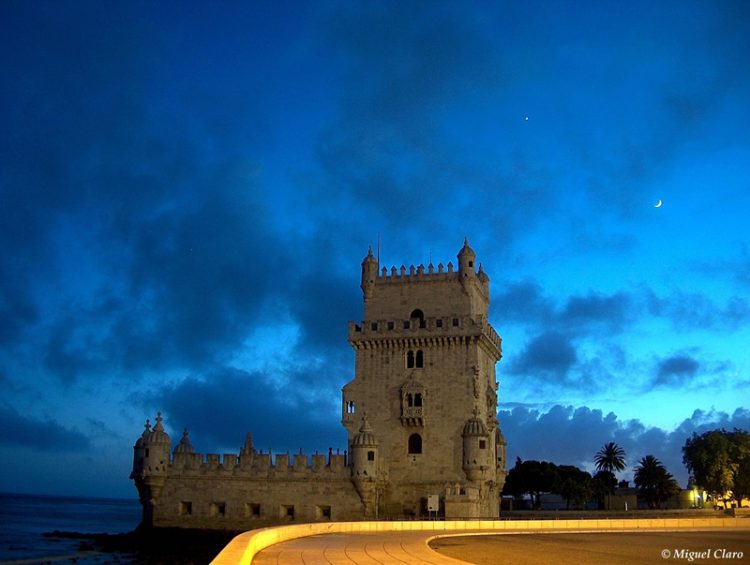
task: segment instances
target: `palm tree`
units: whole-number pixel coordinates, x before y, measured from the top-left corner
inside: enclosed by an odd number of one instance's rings
[[[625,451],[614,442],[610,442],[605,444],[599,452],[595,455],[594,460],[597,471],[606,471],[614,474],[614,471],[621,471],[625,469]]]
[[[680,489],[676,481],[661,462],[652,455],[647,455],[640,460],[639,465],[635,470],[634,481],[642,495],[646,498],[649,508],[658,508],[662,503],[675,494],[679,493]]]
[[[610,442],[605,444],[599,452],[595,455],[594,460],[597,471],[598,483],[600,487],[607,488],[606,498],[599,498],[600,507],[609,509],[611,504],[610,495],[614,494],[614,489],[617,481],[613,471],[621,471],[625,469],[625,451],[614,442]]]

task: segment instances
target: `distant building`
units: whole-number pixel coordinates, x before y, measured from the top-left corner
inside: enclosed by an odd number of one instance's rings
[[[364,298],[364,320],[358,324],[350,322],[348,336],[356,355],[354,379],[343,387],[342,422],[348,433],[348,449],[344,454],[294,455],[256,452],[249,433],[239,454],[198,454],[191,445],[186,431],[173,451],[159,414],[152,429],[149,423],[135,445],[132,475],[143,506],[143,522],[146,526],[245,529],[256,527],[261,522],[368,519],[427,516],[430,512],[450,518],[498,517],[505,472],[506,444],[497,419],[497,385],[494,366],[501,356],[501,339],[488,321],[489,281],[467,240],[458,255],[458,270],[451,264],[381,269],[371,250],[363,260],[361,286]]]

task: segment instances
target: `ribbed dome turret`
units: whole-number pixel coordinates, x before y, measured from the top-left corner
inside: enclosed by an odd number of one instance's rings
[[[462,434],[464,437],[469,436],[487,436],[487,430],[485,425],[483,421],[478,418],[479,417],[474,416],[466,422]]]
[[[152,430],[149,431],[147,421],[147,426],[142,437],[142,445],[170,445],[171,441],[169,435],[166,433],[162,424],[161,412],[157,413],[156,422]]]
[[[352,440],[352,447],[376,446],[377,444],[373,431],[366,418],[367,417],[363,417],[362,424],[358,433]]]
[[[179,443],[174,450],[174,454],[178,454],[187,453],[191,454],[195,452],[195,451],[189,440],[189,433],[186,427]]]

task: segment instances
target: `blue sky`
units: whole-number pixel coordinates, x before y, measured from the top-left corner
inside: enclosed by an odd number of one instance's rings
[[[0,480],[5,491],[136,496],[128,479],[133,445],[146,418],[161,410],[174,442],[186,425],[199,452],[237,452],[249,430],[262,449],[321,451],[347,443],[340,419],[340,388],[353,377],[353,355],[346,342],[347,321],[362,318],[359,262],[380,234],[383,266],[453,261],[466,235],[491,279],[491,321],[503,338],[504,357],[498,365],[500,416],[511,456],[591,467],[594,453],[608,440],[625,447],[629,471],[645,454],[654,454],[684,483],[680,449],[689,434],[719,427],[750,429],[750,251],[746,229],[750,201],[750,13],[746,1],[703,2],[354,2],[194,3],[4,2],[0,8],[0,381]]]

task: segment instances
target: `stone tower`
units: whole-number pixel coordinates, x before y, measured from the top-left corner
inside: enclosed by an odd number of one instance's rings
[[[494,517],[499,515],[499,497],[505,478],[505,443],[497,418],[497,386],[494,366],[501,357],[501,340],[488,321],[489,278],[476,263],[476,255],[466,240],[458,255],[458,271],[452,264],[380,269],[371,249],[363,261],[361,286],[364,299],[364,319],[359,325],[350,321],[348,339],[356,353],[355,378],[343,388],[343,423],[348,432],[350,453],[354,455],[359,469],[368,468],[367,476],[355,477],[369,517],[426,516],[428,501],[439,501],[439,510],[447,517]]]

